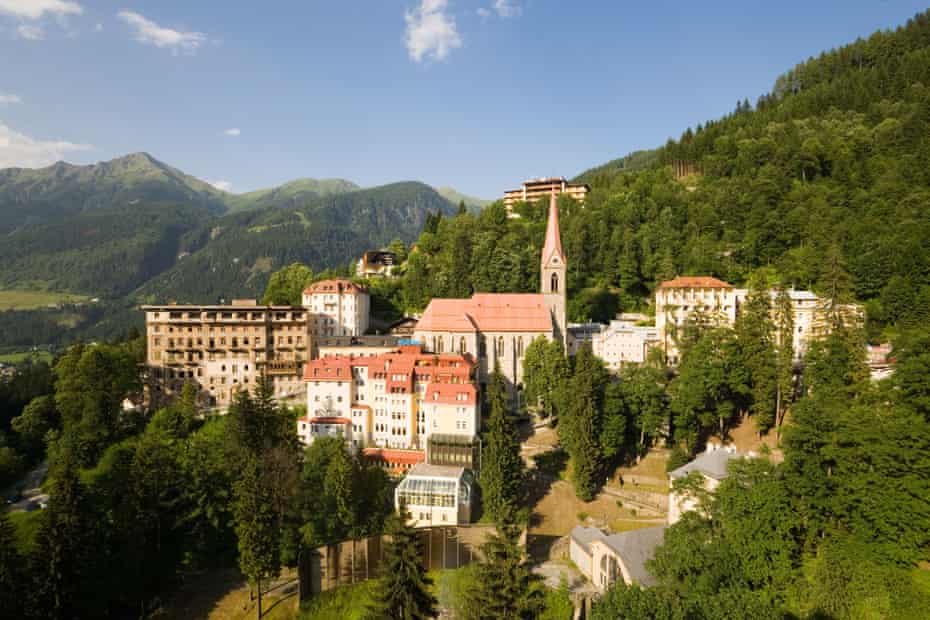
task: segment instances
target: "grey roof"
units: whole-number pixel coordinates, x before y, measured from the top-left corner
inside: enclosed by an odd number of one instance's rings
[[[604,539],[605,537],[601,530],[593,527],[586,527],[579,525],[573,528],[571,532],[571,537],[590,554],[590,543],[595,540]]]
[[[729,461],[743,456],[739,453],[726,448],[719,448],[711,451],[704,452],[690,462],[670,472],[669,475],[672,480],[685,476],[693,471],[697,471],[702,473],[709,477],[719,480],[725,479],[728,475],[727,468]]]
[[[406,477],[415,477],[420,476],[425,477],[448,478],[452,478],[459,479],[464,473],[464,468],[462,467],[437,465],[425,463],[419,463],[406,472]]]
[[[625,566],[633,582],[645,586],[655,585],[656,579],[646,570],[646,562],[653,558],[657,547],[663,543],[666,526],[658,526],[625,532],[608,536],[604,539],[605,543],[615,551]]]

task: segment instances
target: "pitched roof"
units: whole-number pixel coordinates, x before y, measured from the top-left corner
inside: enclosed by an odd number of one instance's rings
[[[556,199],[556,192],[553,190],[551,194],[546,235],[541,257],[541,263],[543,266],[547,265],[553,256],[557,256],[564,265],[565,259],[561,243],[559,226],[558,211]]]
[[[685,476],[693,471],[697,471],[709,477],[719,480],[725,479],[728,475],[727,467],[730,460],[742,458],[742,455],[734,450],[726,448],[716,448],[702,453],[692,461],[670,472],[669,477],[673,480]]]
[[[604,538],[604,542],[621,558],[633,583],[645,586],[655,585],[656,579],[646,568],[646,562],[654,557],[656,548],[663,543],[666,526],[659,526],[655,527],[644,528],[611,535]]]
[[[597,528],[578,525],[572,529],[570,536],[572,538],[590,554],[590,543],[596,540],[601,540],[605,537],[602,531]]]
[[[548,332],[552,330],[552,320],[544,295],[535,293],[477,293],[470,299],[432,299],[416,327],[416,332],[452,332],[473,333],[478,331],[491,332]]]
[[[344,293],[354,294],[368,293],[368,289],[362,286],[358,285],[347,279],[328,279],[314,283],[304,290],[304,294],[333,293],[339,294]]]
[[[474,385],[469,383],[444,383],[430,382],[427,387],[424,399],[424,404],[433,403],[467,405],[475,405],[477,400],[477,391]]]
[[[713,277],[707,276],[680,276],[670,280],[660,283],[659,288],[733,288],[731,284]]]

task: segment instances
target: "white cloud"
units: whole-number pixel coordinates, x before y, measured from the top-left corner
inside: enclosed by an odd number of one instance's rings
[[[135,38],[138,42],[172,50],[175,54],[182,52],[194,53],[207,39],[206,34],[199,32],[186,32],[163,27],[135,12],[127,10],[123,10],[118,13],[118,17],[135,29]]]
[[[22,103],[22,99],[18,95],[8,94],[4,94],[0,93],[0,104],[17,104]]]
[[[67,153],[89,150],[93,148],[91,145],[74,143],[66,141],[45,141],[37,140],[13,130],[4,124],[0,122],[0,168],[15,167],[35,168],[47,166],[64,158]]]
[[[422,62],[424,58],[439,61],[444,60],[453,49],[461,47],[462,41],[457,29],[454,18],[447,13],[447,0],[421,0],[421,4],[416,9],[405,14],[406,27],[405,42],[410,57],[416,62]]]
[[[493,7],[499,16],[505,18],[519,16],[522,11],[521,7],[510,0],[495,0]]]
[[[17,27],[17,33],[20,38],[36,41],[44,39],[44,30],[38,26],[26,24],[22,24]]]
[[[208,184],[219,190],[226,192],[230,192],[232,187],[232,183],[224,180],[216,180],[214,181],[207,181]]]
[[[239,137],[241,134],[241,130],[238,128],[230,128],[225,130],[224,130],[223,134],[226,136],[233,137]]]
[[[0,13],[6,13],[22,19],[39,19],[46,13],[58,16],[63,16],[71,14],[78,15],[84,13],[81,4],[68,0],[0,0]]]

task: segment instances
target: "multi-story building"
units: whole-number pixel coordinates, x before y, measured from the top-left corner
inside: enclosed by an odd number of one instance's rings
[[[677,363],[679,355],[677,340],[689,318],[699,313],[711,324],[724,325],[733,325],[736,315],[738,302],[735,290],[733,286],[719,279],[705,276],[695,277],[688,276],[662,282],[656,289],[655,299],[656,328],[661,341],[661,345],[670,363]]]
[[[396,335],[367,335],[365,336],[325,336],[313,338],[314,352],[314,357],[356,357],[375,356],[397,350],[399,346],[410,342]]]
[[[302,392],[302,370],[310,348],[306,308],[299,307],[258,305],[255,300],[234,300],[231,305],[142,305],[146,317],[147,363],[151,394],[154,400],[178,392],[185,382],[193,382],[199,385],[202,397],[209,405],[222,408],[228,407],[238,390],[251,390],[263,372],[271,379],[276,398],[286,399]]]
[[[367,331],[369,322],[370,300],[368,289],[345,279],[332,279],[315,282],[303,292],[302,301],[303,305],[310,313],[308,327],[312,336],[361,336]]]
[[[360,277],[392,277],[397,263],[397,257],[395,253],[382,250],[380,251],[369,251],[364,253],[357,263],[356,271],[356,275]]]
[[[637,326],[633,321],[615,320],[592,337],[592,353],[603,360],[608,368],[612,370],[619,370],[625,365],[631,363],[643,363],[647,358],[649,350],[661,346],[658,328],[653,326]]]
[[[471,472],[466,468],[420,463],[410,468],[395,490],[395,507],[398,512],[406,510],[409,514],[409,524],[415,527],[467,524],[471,519],[475,483]]]
[[[587,195],[590,191],[590,187],[586,184],[576,184],[570,183],[563,177],[544,177],[525,181],[519,189],[505,191],[504,196],[504,204],[508,214],[513,215],[512,210],[513,205],[518,202],[532,202],[551,194],[565,194],[580,202],[584,202]]]
[[[298,420],[298,434],[305,443],[311,443],[316,437],[341,433],[347,441],[359,447],[425,450],[431,435],[454,436],[469,441],[476,439],[479,429],[478,389],[475,383],[475,363],[469,355],[425,353],[420,346],[407,345],[389,353],[366,357],[348,357],[338,356],[315,359],[307,363],[304,376],[307,396],[307,416]]]
[[[541,261],[541,292],[521,294],[476,293],[469,299],[432,299],[415,327],[414,338],[428,350],[436,353],[453,352],[468,354],[478,361],[479,381],[485,383],[496,366],[500,368],[512,390],[522,383],[524,351],[534,339],[541,336],[568,344],[568,332],[566,322],[566,283],[567,263],[561,244],[555,194],[552,192],[546,236]]]

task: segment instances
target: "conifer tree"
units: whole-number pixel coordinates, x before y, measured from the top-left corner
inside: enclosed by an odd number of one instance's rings
[[[483,559],[476,569],[477,589],[471,596],[471,604],[467,605],[468,613],[473,615],[466,620],[532,620],[538,618],[544,607],[543,593],[538,578],[532,571],[520,542],[520,528],[512,522],[498,524],[497,531],[482,546]]]
[[[431,581],[422,563],[418,531],[407,523],[408,514],[403,512],[393,518],[387,530],[392,539],[386,546],[381,567],[382,575],[376,587],[373,603],[367,616],[371,620],[429,620],[437,614],[437,601],[429,591]]]
[[[774,308],[774,319],[776,334],[776,393],[775,420],[776,432],[780,435],[782,425],[788,404],[791,402],[794,390],[794,317],[792,301],[787,290],[781,288],[777,295]]]
[[[24,568],[23,559],[16,547],[14,526],[6,511],[0,511],[0,610],[11,618],[18,618],[23,614],[24,608],[23,604],[28,592]]]
[[[572,478],[576,494],[584,501],[591,501],[598,491],[601,466],[601,449],[599,443],[601,421],[600,417],[606,374],[603,367],[594,356],[589,345],[584,345],[575,356],[575,365],[567,394],[567,414],[559,418],[559,439],[565,446],[572,459]]]
[[[484,508],[495,523],[512,516],[520,504],[523,481],[523,468],[516,428],[508,408],[505,380],[498,366],[496,366],[488,386],[489,417],[482,462],[481,485]]]
[[[239,554],[238,559],[240,569],[257,591],[257,608],[258,618],[262,618],[262,582],[278,575],[281,566],[280,555],[280,526],[273,507],[272,498],[265,480],[259,457],[251,455],[246,458],[239,478],[234,485],[234,515]]]
[[[764,433],[775,424],[777,419],[776,410],[777,373],[774,341],[775,327],[771,318],[771,305],[769,292],[761,287],[751,289],[735,325],[739,348],[739,363],[748,377],[751,400],[750,407],[760,433]]]

